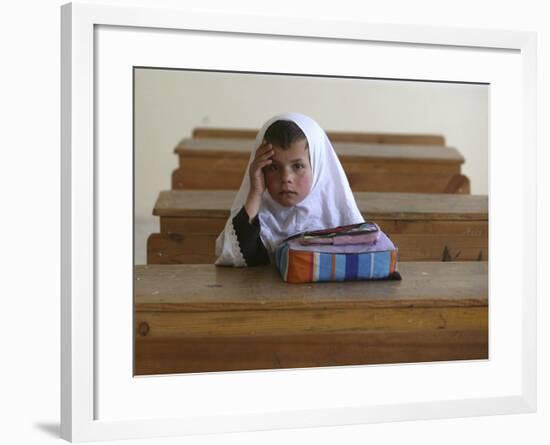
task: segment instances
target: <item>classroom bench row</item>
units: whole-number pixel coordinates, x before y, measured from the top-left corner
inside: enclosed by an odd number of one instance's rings
[[[326,134],[332,142],[360,142],[378,144],[430,145],[439,146],[445,146],[445,139],[442,135],[434,134],[389,133],[373,132],[358,132],[332,131],[328,130]],[[199,139],[250,139],[254,140],[258,132],[258,129],[245,129],[231,128],[209,127],[197,127],[193,129],[192,138]]]
[[[374,143],[357,141],[333,141],[333,145],[343,167],[351,187],[355,191],[393,192],[440,193],[470,193],[470,183],[468,178],[460,172],[465,158],[454,148],[435,145]],[[174,150],[179,159],[179,166],[172,174],[172,189],[238,189],[246,169],[254,141],[250,139],[212,137],[184,138]]]
[[[135,375],[196,372],[415,362],[446,360],[488,359],[488,268],[486,262],[411,262],[398,265],[403,281],[370,281],[292,284],[284,283],[273,266],[249,268],[232,268],[209,265],[136,266],[134,275]]]
[[[488,196],[479,195],[355,192],[354,197],[365,219],[376,222],[399,248],[399,261],[471,261],[488,260]],[[226,190],[174,190],[160,192],[152,214],[160,218],[160,233],[151,234],[147,241],[147,264],[174,264],[213,263],[215,259],[215,241],[228,219],[235,192]]]

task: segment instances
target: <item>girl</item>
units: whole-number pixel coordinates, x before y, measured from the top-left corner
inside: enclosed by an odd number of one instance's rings
[[[290,236],[300,232],[327,228],[364,222],[353,196],[345,173],[325,132],[313,119],[298,113],[286,113],[270,118],[258,132],[245,175],[231,208],[231,213],[224,230],[216,240],[216,265],[242,267],[274,262],[274,251],[279,243]]]

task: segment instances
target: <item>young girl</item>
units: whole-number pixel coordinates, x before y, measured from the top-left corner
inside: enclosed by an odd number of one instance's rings
[[[300,232],[327,228],[364,222],[351,191],[346,175],[325,132],[313,119],[298,113],[286,113],[270,118],[258,132],[245,175],[231,208],[231,213],[224,230],[216,240],[216,265],[243,267],[274,262],[274,251],[279,243],[290,236]]]

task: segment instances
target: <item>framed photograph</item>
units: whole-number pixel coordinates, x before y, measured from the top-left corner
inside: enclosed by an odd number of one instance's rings
[[[73,3],[62,8],[62,437],[72,441],[100,440],[239,431],[528,412],[536,410],[536,118],[535,33],[446,28],[207,13],[193,11]],[[461,96],[478,87],[484,106],[488,152],[467,148],[468,176],[484,178],[489,210],[487,274],[487,351],[482,357],[462,356],[438,360],[385,360],[369,363],[328,363],[315,367],[290,366],[228,369],[217,372],[190,371],[136,372],[136,335],[149,336],[151,324],[140,321],[135,312],[135,282],[141,278],[134,265],[142,263],[134,232],[140,178],[156,167],[161,154],[152,149],[148,158],[139,155],[136,146],[143,143],[143,130],[178,117],[179,110],[195,109],[196,122],[209,126],[199,94],[184,94],[173,102],[175,109],[171,115],[164,113],[165,102],[142,102],[143,92],[175,80],[178,75],[204,73],[242,79],[236,88],[221,88],[218,108],[223,109],[223,95],[251,97],[250,79],[289,78],[308,81],[369,82],[454,86]],[[301,102],[291,103],[310,112],[335,106],[323,100],[331,86],[323,85],[321,93],[307,96],[307,88],[294,87],[286,97],[304,96]],[[347,122],[357,118],[361,103],[347,102],[349,117],[341,121],[315,116],[334,131],[354,129]],[[290,102],[286,101],[230,125],[258,129],[269,116]],[[174,268],[159,279],[166,284],[177,275]],[[149,299],[149,312],[163,312],[162,306]],[[182,294],[193,285],[189,279],[178,284]],[[170,188],[170,170],[163,170],[168,185],[156,189]],[[203,89],[212,93],[212,87],[202,75]],[[139,266],[145,281],[149,266]],[[144,208],[154,205],[150,198],[144,199]],[[465,274],[464,283],[473,281],[473,275]],[[457,117],[456,127],[468,125]],[[433,103],[424,106],[428,114]]]
[[[489,84],[367,78],[134,67],[134,314],[135,324],[134,371],[136,375],[231,371],[488,359],[488,114]],[[294,266],[294,253],[282,254],[285,243],[280,244],[278,263],[247,249],[249,269],[216,267],[216,239],[225,229],[233,202],[241,186],[258,130],[265,120],[286,110],[298,110],[302,125],[306,123],[304,115],[321,123],[338,158],[327,163],[331,168],[340,163],[346,177],[332,182],[336,188],[347,180],[357,208],[370,223],[361,225],[361,231],[339,233],[329,229],[343,213],[328,195],[319,200],[320,183],[286,209],[319,215],[323,225],[315,226],[327,235],[298,237],[296,225],[287,225],[283,236],[306,261]],[[278,199],[279,165],[289,148],[277,148],[276,165],[265,176],[272,181],[261,199]],[[304,164],[289,165],[296,173],[284,177],[288,188],[296,187],[306,164],[315,169],[307,155]],[[290,125],[278,120],[266,136],[281,139],[276,130],[292,135]],[[273,240],[267,210],[262,210],[262,229],[266,244]],[[317,221],[300,215],[299,225],[310,230]],[[321,281],[313,285],[291,285],[301,280]],[[346,195],[342,189],[335,193],[341,201]],[[284,215],[276,206],[272,218]],[[311,135],[310,153],[317,148]],[[398,271],[385,280],[392,267]]]

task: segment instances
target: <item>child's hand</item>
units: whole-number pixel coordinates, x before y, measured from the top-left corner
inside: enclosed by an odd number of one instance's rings
[[[264,174],[262,169],[266,166],[271,164],[272,162],[271,158],[274,153],[272,145],[264,140],[262,144],[257,150],[253,161],[250,166],[249,172],[250,180],[250,192],[259,196],[261,196],[265,190],[265,183]]]

